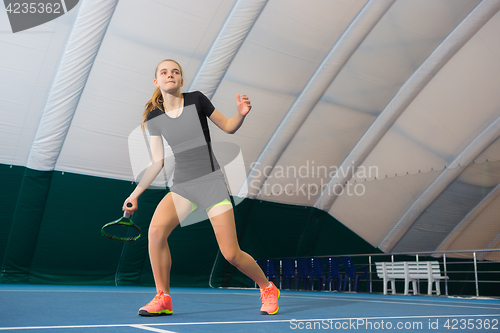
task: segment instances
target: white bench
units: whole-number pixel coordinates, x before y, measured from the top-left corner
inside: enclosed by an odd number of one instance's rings
[[[388,291],[387,284],[391,282],[391,287],[390,291],[394,294],[396,293],[395,286],[395,279],[405,279],[405,289],[404,294],[408,296],[410,281],[412,285],[412,291],[414,295],[419,293],[416,284],[417,280],[428,280],[428,295],[432,295],[433,291],[433,283],[437,287],[435,288],[436,295],[440,295],[440,280],[449,278],[446,276],[441,276],[439,264],[437,261],[425,261],[423,262],[377,262],[376,265],[377,273],[378,277],[383,279],[384,286],[383,291],[386,295]]]

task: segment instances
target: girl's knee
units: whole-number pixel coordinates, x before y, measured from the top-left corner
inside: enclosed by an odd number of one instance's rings
[[[238,264],[241,252],[242,251],[238,249],[234,249],[232,250],[227,250],[222,252],[223,255],[226,260],[234,266],[237,266]]]
[[[165,227],[162,227],[150,226],[148,232],[148,239],[150,243],[163,243],[167,241],[168,237],[170,234],[169,229]]]

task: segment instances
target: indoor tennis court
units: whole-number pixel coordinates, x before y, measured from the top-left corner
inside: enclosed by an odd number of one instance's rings
[[[446,332],[468,323],[467,331],[484,332],[497,330],[500,317],[500,301],[491,299],[466,299],[417,296],[392,296],[346,293],[283,291],[280,298],[280,312],[274,316],[262,316],[258,311],[259,295],[258,290],[226,289],[175,288],[170,292],[174,297],[174,315],[152,318],[136,316],[137,305],[148,301],[154,292],[153,288],[123,287],[8,286],[2,285],[0,291],[1,330],[13,331],[68,332],[137,332],[144,331],[167,332],[286,332],[304,330],[346,330],[367,332],[385,330],[396,330],[417,332]]]
[[[483,332],[500,330],[500,37],[500,0],[71,0],[37,1],[5,0],[0,7],[0,331],[83,332],[267,332],[323,330],[442,332],[453,330]],[[169,305],[148,305],[159,285],[172,286],[173,316],[139,317],[138,309],[147,306],[146,315],[168,312]],[[277,315],[261,315],[259,309],[267,301],[267,313],[275,313],[278,291],[270,281],[282,290]]]

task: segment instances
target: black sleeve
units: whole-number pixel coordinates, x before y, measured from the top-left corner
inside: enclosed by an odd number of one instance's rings
[[[147,128],[151,136],[157,136],[161,135],[161,131],[158,125],[159,115],[158,109],[156,109],[147,114]]]
[[[199,105],[204,114],[209,118],[215,109],[214,105],[211,102],[202,92],[196,91],[196,93]]]

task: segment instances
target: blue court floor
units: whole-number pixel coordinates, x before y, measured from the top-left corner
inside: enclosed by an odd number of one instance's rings
[[[150,332],[249,332],[346,331],[371,332],[389,331],[422,332],[447,332],[456,331],[479,332],[500,332],[500,299],[473,299],[436,297],[320,292],[290,291],[285,290],[281,292],[279,313],[273,316],[260,315],[260,295],[257,290],[223,289],[173,288],[171,292],[174,308],[173,316],[153,317],[141,317],[137,315],[138,308],[149,302],[155,296],[155,289],[147,287],[101,287],[14,285],[0,285],[0,331],[25,332],[68,332],[73,333]]]

